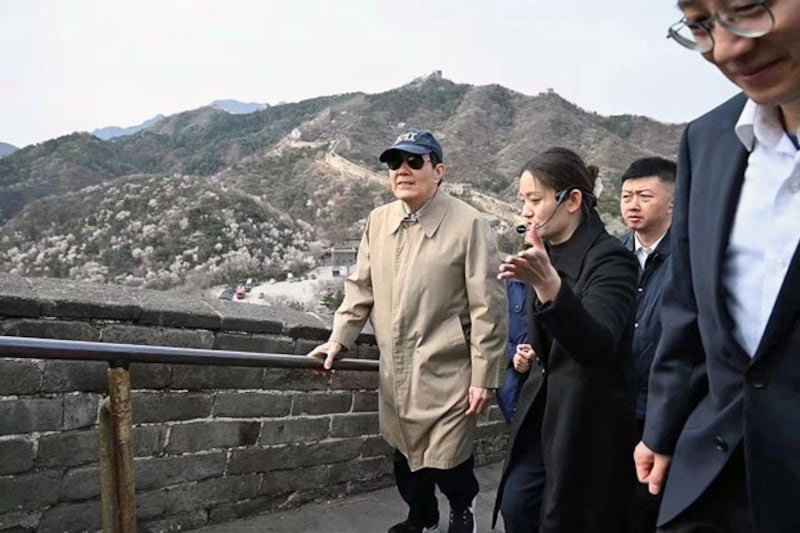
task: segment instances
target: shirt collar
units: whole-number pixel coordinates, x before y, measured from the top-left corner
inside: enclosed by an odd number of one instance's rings
[[[422,228],[427,237],[431,237],[437,230],[448,209],[450,201],[448,195],[440,190],[437,190],[432,198],[427,201],[415,213]],[[399,229],[403,221],[410,211],[404,202],[399,200],[394,203],[394,207],[391,215],[392,222],[387,225],[387,234],[393,234]]]
[[[633,233],[634,239],[634,253],[638,253],[641,248],[645,248],[638,238],[638,234],[637,236],[635,232]],[[666,232],[661,236],[651,245],[647,247],[651,252],[656,250],[658,246],[664,238],[666,234]]]
[[[752,152],[755,147],[756,141],[771,149],[784,148],[791,153],[797,152],[784,130],[777,107],[760,105],[752,100],[748,99],[735,126],[735,133],[748,152]]]

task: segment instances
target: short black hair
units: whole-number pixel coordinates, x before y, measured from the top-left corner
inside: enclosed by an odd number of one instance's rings
[[[440,160],[435,152],[430,152],[429,155],[432,165],[434,168],[438,165],[442,163],[442,161]]]
[[[623,184],[626,180],[656,176],[662,182],[674,185],[677,167],[674,161],[660,157],[647,157],[636,160],[630,164],[621,177],[620,183]]]

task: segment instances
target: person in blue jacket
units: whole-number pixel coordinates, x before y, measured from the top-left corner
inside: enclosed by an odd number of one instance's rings
[[[518,352],[532,349],[528,343],[526,301],[530,301],[527,295],[528,289],[525,283],[514,279],[508,279],[506,283],[509,322],[506,352],[507,365],[503,386],[496,391],[497,402],[505,420],[509,425],[515,412],[520,390],[528,371],[519,371],[515,366],[515,356]],[[518,360],[516,365],[521,364]]]

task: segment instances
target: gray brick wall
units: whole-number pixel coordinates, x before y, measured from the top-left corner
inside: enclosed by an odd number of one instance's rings
[[[321,379],[308,370],[217,367],[159,364],[132,364],[131,370],[138,529],[143,532],[178,531],[299,505],[316,499],[338,497],[392,484],[391,448],[378,436],[377,372],[340,372]],[[94,531],[101,529],[97,415],[107,388],[107,364],[94,362],[0,358],[0,533]],[[187,298],[166,293],[55,280],[31,279],[0,273],[0,334],[7,335],[302,355],[328,336],[328,323],[296,310]],[[480,464],[500,459],[505,449],[505,427],[496,407],[481,419],[475,460]],[[378,358],[372,336],[360,335],[358,349],[349,357]]]

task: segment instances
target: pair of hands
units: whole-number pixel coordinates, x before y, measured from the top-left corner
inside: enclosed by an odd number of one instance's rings
[[[532,285],[540,302],[545,303],[555,299],[561,286],[561,278],[550,260],[545,247],[535,227],[532,224],[525,236],[525,242],[531,246],[520,252],[516,256],[510,255],[505,257],[499,268],[498,279],[504,280],[513,278]]]
[[[524,343],[517,345],[515,353],[512,360],[513,368],[519,373],[523,374],[529,372],[536,357],[535,351],[530,344]]]
[[[309,352],[307,356],[319,359],[323,359],[323,370],[314,370],[315,374],[320,375],[328,375],[332,370],[333,364],[336,359],[340,357],[344,347],[341,343],[334,341],[329,341],[318,346]],[[485,412],[493,398],[494,395],[491,389],[480,387],[470,386],[468,393],[468,408],[464,415],[471,415]]]

